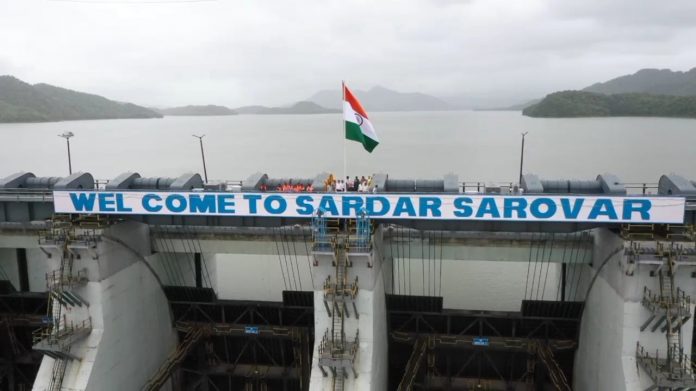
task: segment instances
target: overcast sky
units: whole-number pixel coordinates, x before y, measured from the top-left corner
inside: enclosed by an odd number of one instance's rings
[[[309,96],[320,89],[337,88],[342,78],[359,90],[379,85],[401,91],[419,91],[443,97],[461,96],[480,103],[513,103],[561,89],[576,89],[647,67],[686,70],[696,66],[696,0],[461,0],[358,1],[350,0],[291,1],[287,0],[220,0],[216,1],[108,0],[0,0],[0,74],[11,74],[31,83],[43,82],[144,105],[163,106],[212,103],[233,106],[256,104],[283,105]]]

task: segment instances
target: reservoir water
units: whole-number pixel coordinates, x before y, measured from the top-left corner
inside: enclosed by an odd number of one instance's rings
[[[518,175],[519,165],[520,132],[529,131],[526,141],[525,171],[550,179],[572,178],[590,179],[601,173],[610,172],[627,182],[656,182],[660,174],[674,172],[696,178],[696,121],[688,119],[632,118],[535,119],[522,116],[520,112],[458,111],[446,112],[372,113],[371,118],[382,142],[372,154],[365,153],[359,143],[347,142],[348,174],[365,175],[380,171],[401,178],[435,178],[449,172],[457,173],[462,181],[515,181]],[[88,171],[100,179],[108,179],[130,169],[146,176],[176,176],[185,172],[202,171],[197,141],[190,134],[206,134],[205,143],[209,177],[217,179],[243,179],[254,172],[263,171],[274,177],[289,176],[312,177],[322,171],[342,173],[344,146],[341,115],[336,114],[320,115],[249,115],[214,117],[166,117],[162,119],[78,121],[24,124],[0,124],[0,133],[3,149],[0,159],[3,174],[26,170],[41,176],[60,176],[67,172],[65,141],[56,135],[70,130],[76,135],[71,141],[74,171]]]
[[[631,118],[532,119],[522,116],[520,112],[459,111],[449,112],[374,113],[370,116],[382,141],[373,154],[367,154],[358,143],[347,142],[348,172],[351,176],[385,172],[396,178],[437,178],[449,172],[457,173],[462,181],[512,182],[516,180],[519,168],[520,132],[527,131],[525,171],[547,179],[592,179],[598,174],[610,172],[627,182],[656,182],[661,174],[676,172],[696,180],[696,121],[687,119]],[[71,141],[74,171],[89,171],[98,179],[108,179],[126,171],[136,171],[145,176],[177,176],[186,172],[202,172],[198,142],[191,134],[206,134],[205,145],[210,179],[242,179],[259,170],[275,177],[312,177],[322,171],[342,174],[344,146],[342,122],[340,114],[321,115],[254,115],[215,117],[167,117],[162,119],[81,121],[25,124],[0,124],[3,151],[0,155],[0,177],[19,171],[30,171],[39,176],[64,176],[67,172],[65,141],[56,135],[70,130],[76,134]],[[528,261],[515,262],[443,262],[441,283],[446,307],[517,311],[525,290]],[[270,256],[245,256],[228,263],[227,256],[219,255],[215,267],[219,292],[222,298],[279,300],[283,285],[278,258]],[[419,285],[422,261],[412,260],[408,287],[415,293],[428,290]],[[546,291],[540,294],[547,299],[556,296],[558,270],[552,264]],[[305,288],[310,284],[306,258],[298,263]]]

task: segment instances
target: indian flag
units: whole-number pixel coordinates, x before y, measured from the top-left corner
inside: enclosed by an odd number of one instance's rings
[[[343,86],[343,94],[344,98],[343,105],[343,115],[345,126],[346,139],[353,140],[361,143],[367,152],[372,152],[380,142],[364,108],[347,86]]]

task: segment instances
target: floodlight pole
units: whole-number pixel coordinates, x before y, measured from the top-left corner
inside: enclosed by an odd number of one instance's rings
[[[521,187],[522,183],[523,170],[524,156],[525,137],[528,133],[528,132],[524,132],[520,134],[522,135],[521,147],[520,164],[519,177],[519,181],[518,183]]]
[[[62,134],[58,135],[58,136],[66,139],[67,147],[68,159],[69,171],[69,175],[72,175],[71,155],[70,144],[70,138],[74,136],[75,135],[71,132],[65,132]]]
[[[193,137],[195,137],[199,139],[201,154],[203,166],[205,183],[207,184],[208,180],[206,164],[202,139],[206,136],[205,135],[205,134],[199,136],[197,135],[193,135]]]

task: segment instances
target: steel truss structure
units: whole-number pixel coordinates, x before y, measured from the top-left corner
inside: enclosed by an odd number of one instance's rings
[[[433,301],[432,297],[423,298],[389,296],[388,301],[390,368],[389,389],[402,391],[411,390],[468,390],[472,389],[493,390],[540,390],[550,386],[560,390],[571,390],[574,353],[578,342],[579,323],[582,306],[580,302],[554,302],[524,301],[521,312],[443,310],[422,301]],[[421,308],[427,311],[412,310],[407,308]]]
[[[175,325],[183,342],[194,332],[201,334],[178,360],[167,376],[172,375],[174,390],[229,390],[259,391],[263,390],[308,391],[314,339],[314,310],[311,300],[301,297],[312,292],[286,292],[287,303],[219,300],[206,302],[184,301],[170,301]]]
[[[31,390],[43,356],[41,353],[32,350],[32,331],[39,328],[43,325],[42,321],[47,311],[47,294],[40,293],[15,292],[0,295],[0,391],[27,391]]]

